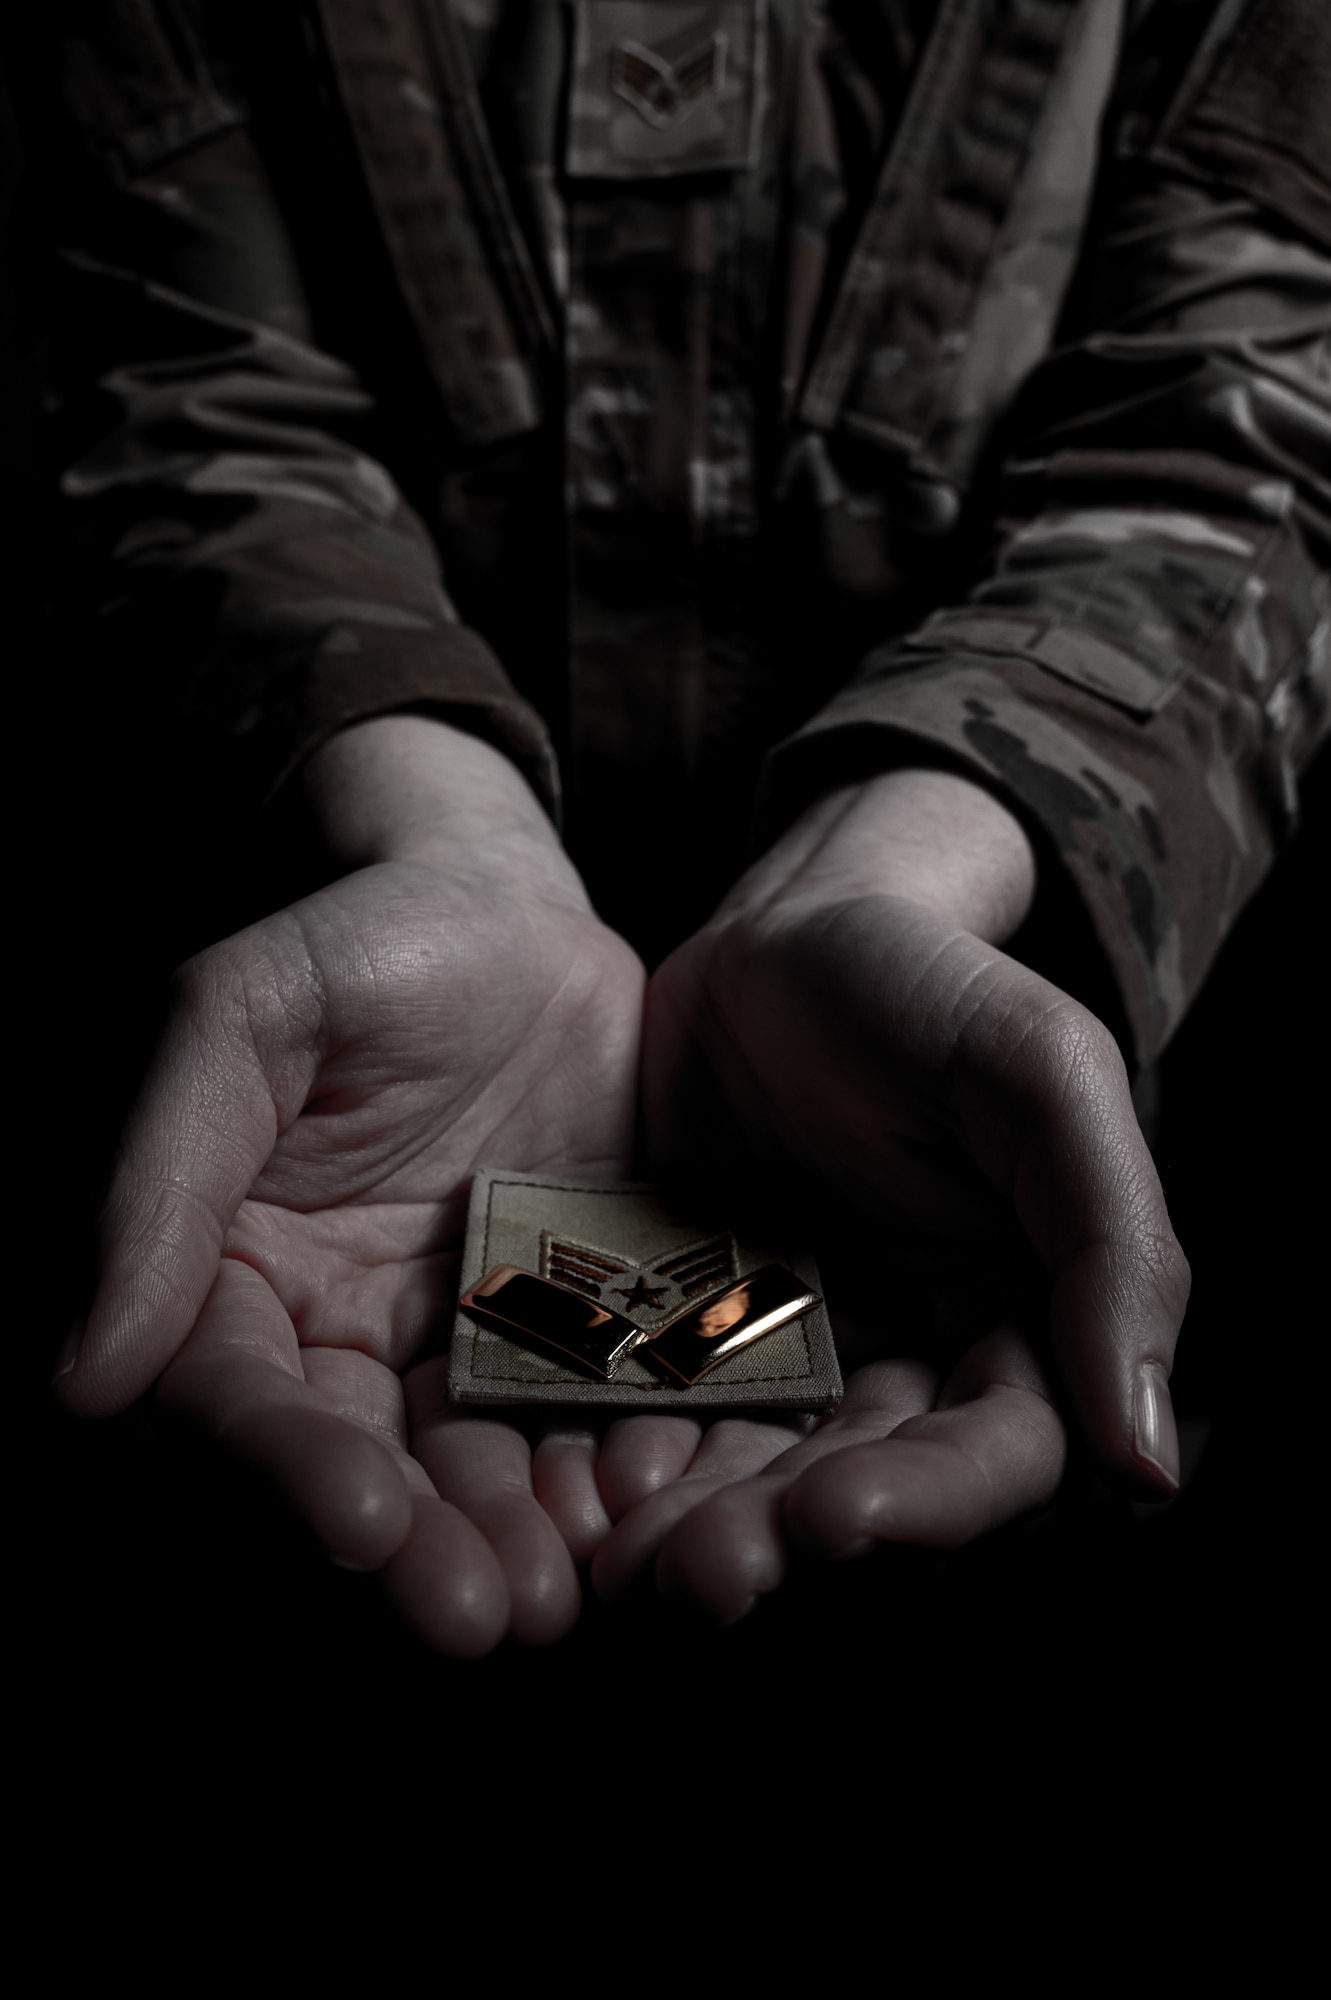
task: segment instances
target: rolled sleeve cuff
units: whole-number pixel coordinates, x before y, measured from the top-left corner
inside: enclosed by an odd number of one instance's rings
[[[275,699],[272,687],[231,725],[238,740],[253,731],[254,791],[263,803],[272,798],[306,759],[339,730],[386,713],[425,713],[486,741],[509,758],[523,773],[554,822],[559,822],[561,800],[557,761],[546,726],[537,711],[515,691],[489,645],[473,630],[460,626],[431,633],[429,646],[367,646],[363,631],[349,647],[345,628],[334,628],[316,653]]]
[[[1120,999],[1137,1061],[1153,1061],[1179,1025],[1235,914],[1270,865],[1280,813],[1260,781],[1268,766],[1256,704],[1218,704],[1206,680],[1156,671],[1149,658],[1129,658],[1096,636],[1063,629],[1054,634],[969,614],[944,614],[914,639],[873,654],[857,680],[770,757],[760,801],[759,838],[765,842],[827,790],[914,762],[955,768],[995,792],[1031,830],[1041,854],[1056,856],[1087,915]]]

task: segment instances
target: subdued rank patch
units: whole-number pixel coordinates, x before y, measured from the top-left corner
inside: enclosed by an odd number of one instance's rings
[[[660,131],[678,122],[696,108],[704,97],[718,92],[724,83],[727,37],[719,30],[700,46],[673,63],[646,46],[632,41],[617,44],[612,52],[610,82],[612,92],[630,104],[646,122]]]
[[[768,1406],[813,1412],[836,1407],[843,1388],[816,1268],[802,1248],[718,1226],[721,1219],[678,1194],[651,1185],[580,1181],[482,1168],[473,1181],[460,1290],[450,1361],[449,1397],[464,1403],[581,1403],[626,1408]],[[646,1352],[653,1337],[669,1329],[670,1356],[654,1367]],[[545,1292],[546,1339],[522,1323],[541,1316],[540,1288]]]
[[[741,170],[755,163],[761,132],[766,51],[766,0],[578,0],[565,166],[571,177],[631,179]]]

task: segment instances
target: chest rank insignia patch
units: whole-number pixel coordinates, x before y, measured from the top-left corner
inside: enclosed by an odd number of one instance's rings
[[[766,63],[766,0],[577,0],[565,170],[573,178],[640,179],[740,170],[756,164],[761,135]]]
[[[661,130],[687,116],[705,97],[721,88],[724,80],[727,37],[719,30],[706,42],[673,63],[641,43],[629,41],[616,44],[611,53],[610,90],[630,104],[647,123]]]
[[[474,1179],[450,1364],[449,1398],[462,1402],[600,1402],[622,1407],[774,1404],[808,1411],[834,1407],[842,1392],[831,1333],[810,1259],[705,1223],[708,1219],[658,1188],[636,1184],[587,1182],[482,1169]]]

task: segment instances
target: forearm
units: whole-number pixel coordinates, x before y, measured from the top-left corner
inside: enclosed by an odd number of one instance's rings
[[[336,733],[309,758],[297,781],[301,807],[332,869],[341,873],[382,862],[410,862],[457,871],[500,869],[514,888],[530,890],[545,899],[586,910],[587,894],[547,814],[519,769],[487,743],[430,716],[395,714],[370,718]]]
[[[895,895],[928,909],[989,942],[1001,943],[1017,930],[1029,912],[1036,890],[1036,856],[1022,822],[990,791],[963,776],[941,770],[907,768],[829,793],[809,808],[751,869],[724,908],[756,915],[779,897],[786,903],[850,900],[865,895]]]
[[[826,711],[776,756],[767,806],[776,825],[848,768],[890,768],[931,762],[970,772],[1010,803],[1039,841],[1041,861],[1075,893],[1122,1002],[1139,1060],[1152,1060],[1178,1025],[1221,941],[1264,875],[1296,810],[1296,779],[1331,717],[1331,657],[1325,644],[1327,497],[1314,472],[1325,407],[1314,337],[1299,338],[1293,296],[1317,279],[1331,298],[1331,259],[1273,239],[1269,289],[1288,276],[1288,335],[1272,334],[1236,281],[1229,299],[1223,259],[1240,260],[1227,220],[1216,219],[1207,314],[1230,310],[1233,325],[1182,327],[1183,307],[1171,306],[1169,327],[1139,326],[1065,358],[1049,375],[1049,401],[1073,410],[1014,471],[993,568],[966,604],[941,611],[908,640],[883,648]]]

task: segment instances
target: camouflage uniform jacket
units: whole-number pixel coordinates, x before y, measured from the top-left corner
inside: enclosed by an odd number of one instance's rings
[[[1331,115],[1331,11],[1322,0],[270,0],[64,0],[59,16],[60,190],[73,594],[93,610],[146,711],[168,706],[223,770],[231,796],[263,801],[332,729],[406,706],[444,715],[506,747],[557,811],[607,915],[658,950],[734,875],[755,805],[769,830],[830,784],[906,760],[968,770],[1015,806],[1098,937],[1139,1059],[1163,1046],[1296,813],[1296,782],[1331,712]]]

